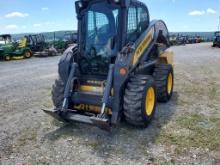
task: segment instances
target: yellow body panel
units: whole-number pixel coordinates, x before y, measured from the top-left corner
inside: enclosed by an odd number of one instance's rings
[[[75,110],[83,111],[96,113],[100,113],[101,111],[101,107],[93,105],[79,104],[80,105],[76,105],[72,108]],[[110,108],[105,108],[106,113],[108,114],[112,114],[112,112]]]
[[[159,61],[160,63],[164,63],[173,65],[173,59],[174,53],[171,51],[164,51],[164,52],[160,54]]]
[[[28,39],[25,38],[21,39],[21,40],[19,44],[18,48],[23,48],[27,46],[27,40]]]
[[[78,105],[74,105],[73,109],[75,110],[82,111],[97,113],[100,113],[101,111],[101,107],[93,105],[80,104]],[[80,85],[78,89],[79,91],[84,92],[91,92],[103,94],[104,90],[104,87],[100,86],[84,85]],[[110,108],[105,108],[106,113],[108,114],[112,114],[112,112]]]
[[[15,60],[19,60],[24,59],[24,56],[13,56],[12,59]]]
[[[81,85],[79,88],[80,91],[86,92],[90,92],[103,93],[104,89],[103,87],[92,86],[86,85]]]
[[[151,42],[153,38],[154,34],[154,28],[152,28],[143,40],[139,45],[136,50],[134,54],[133,61],[133,65],[135,65],[137,63],[141,56],[144,52],[148,46]]]
[[[81,85],[80,87],[79,85],[79,89],[78,87],[79,91],[86,92],[93,92],[103,94],[104,92],[104,87],[102,86],[97,86],[85,85]],[[113,88],[111,91],[111,97],[114,93]]]

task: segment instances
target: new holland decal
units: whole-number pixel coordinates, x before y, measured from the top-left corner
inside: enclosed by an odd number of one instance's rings
[[[151,42],[153,38],[154,34],[154,28],[151,28],[151,29],[147,34],[143,40],[138,46],[134,54],[133,63],[134,66],[138,61],[139,59],[146,49]]]

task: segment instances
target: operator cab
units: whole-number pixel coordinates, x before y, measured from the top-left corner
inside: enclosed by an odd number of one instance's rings
[[[82,39],[84,43],[82,46],[82,51],[81,55],[82,57],[80,63],[82,73],[87,74],[93,74],[104,75],[108,73],[108,66],[115,58],[118,47],[117,44],[118,44],[117,37],[119,29],[118,30],[119,24],[119,20],[118,22],[119,17],[120,9],[118,5],[113,4],[104,2],[98,3],[91,3],[87,9],[81,13],[82,17],[82,25],[83,23],[82,30]]]
[[[136,42],[136,41],[144,31],[148,28],[149,24],[149,15],[148,10],[142,3],[138,3],[135,1],[121,0],[123,1],[105,0],[95,0],[91,1],[76,1],[76,8],[78,19],[78,28],[80,51],[79,63],[80,69],[82,74],[89,75],[101,75],[106,76],[109,68],[109,64],[114,63],[118,52],[126,45]],[[124,8],[124,4],[130,7],[128,8]],[[126,3],[131,2],[128,4]]]

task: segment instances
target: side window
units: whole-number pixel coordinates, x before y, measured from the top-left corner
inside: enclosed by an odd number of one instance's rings
[[[94,33],[95,25],[94,16],[94,12],[89,11],[88,14],[88,19],[87,30],[87,34],[88,36],[92,35],[93,31]]]
[[[96,12],[95,15],[96,13],[96,20],[95,18],[96,22],[96,26],[99,33],[104,34],[108,32],[109,25],[109,21],[106,15],[105,14]]]
[[[148,12],[146,11],[147,10],[141,7],[138,7],[137,11],[138,9],[138,29],[140,33],[140,34],[146,30],[149,24],[149,21]]]
[[[136,31],[137,29],[137,15],[136,8],[134,7],[130,8],[129,7],[128,14],[128,23],[127,27],[128,25],[127,30],[127,34],[130,34]]]
[[[127,43],[131,42],[135,42],[137,38],[137,13],[136,7],[131,7],[128,9],[128,13],[127,28]]]
[[[147,28],[149,24],[149,20],[148,13],[146,9],[141,7],[130,7],[128,10],[128,14],[127,31],[127,43],[131,42],[135,42],[140,36]]]

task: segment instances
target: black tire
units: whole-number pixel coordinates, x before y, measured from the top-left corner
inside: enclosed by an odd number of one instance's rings
[[[60,59],[58,66],[58,73],[61,79],[65,82],[67,82],[68,77],[71,69],[72,64],[74,60],[74,56],[76,56],[78,51],[78,47],[74,47],[72,46],[68,48],[63,54]]]
[[[32,54],[31,51],[27,50],[24,52],[24,58],[31,58]]]
[[[143,127],[147,127],[154,115],[156,107],[156,88],[154,80],[152,76],[138,75],[131,77],[128,83],[125,91],[123,109],[124,107],[124,115],[127,122],[135,126]],[[146,99],[149,88],[150,89],[154,90],[153,105],[151,109],[152,110],[150,114],[147,114],[146,108],[147,104]]]
[[[64,91],[65,87],[64,85],[66,82],[68,78],[69,74],[71,68],[70,68],[73,61],[73,56],[77,54],[78,49],[77,47],[71,48],[71,46],[69,50],[69,47],[67,50],[62,56],[59,63],[58,70],[59,76],[57,80],[56,78],[54,85],[52,87],[52,100],[55,107],[56,108],[61,108],[63,103],[64,97]]]
[[[11,56],[10,55],[6,55],[5,57],[4,55],[4,60],[6,61],[10,61],[11,60]]]
[[[52,100],[55,107],[56,108],[61,108],[62,106],[63,101],[64,97],[64,83],[60,77],[57,79],[56,78],[54,85],[52,87]]]
[[[157,96],[157,100],[160,102],[168,102],[172,96],[173,92],[174,80],[173,68],[172,65],[168,64],[158,64],[156,67],[153,75],[156,82]],[[172,75],[172,78],[168,77],[171,75]],[[173,79],[170,81],[168,80]],[[169,88],[168,86],[169,83]]]

